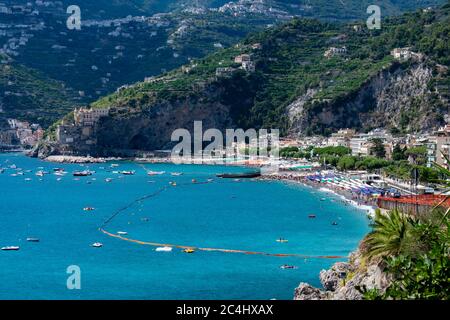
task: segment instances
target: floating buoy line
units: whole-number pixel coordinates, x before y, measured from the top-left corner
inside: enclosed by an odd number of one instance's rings
[[[141,197],[131,202],[127,205],[119,209],[110,216],[99,228],[100,231],[107,236],[124,241],[141,245],[155,247],[166,247],[182,249],[190,249],[198,251],[211,252],[233,253],[251,255],[258,255],[276,257],[293,257],[305,259],[345,259],[349,257],[345,256],[318,256],[290,253],[286,254],[280,253],[272,253],[252,251],[231,249],[215,248],[205,248],[187,245],[169,244],[150,242],[129,238],[118,234],[114,234],[106,230],[107,227],[116,217],[136,204],[155,197],[165,191],[175,186],[171,185],[163,187],[152,193]],[[183,186],[205,184],[212,183],[209,181],[207,182],[200,182],[180,184],[178,187]]]

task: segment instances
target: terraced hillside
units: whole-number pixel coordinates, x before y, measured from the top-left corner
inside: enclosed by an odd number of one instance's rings
[[[159,77],[123,89],[92,104],[93,108],[112,108],[111,116],[101,122],[98,132],[100,153],[115,149],[159,149],[170,145],[170,135],[176,128],[192,128],[193,120],[204,120],[208,127],[224,128],[228,126],[248,128],[280,128],[284,134],[302,134],[325,133],[344,127],[366,130],[380,126],[403,132],[432,129],[442,124],[449,110],[447,84],[450,50],[448,44],[450,5],[436,11],[422,11],[387,20],[382,30],[367,30],[363,24],[330,24],[312,20],[296,19],[282,26],[251,36],[238,45],[223,50]],[[407,47],[412,57],[402,60],[396,59],[390,54],[393,49]],[[255,69],[245,67],[237,57],[245,53]]]

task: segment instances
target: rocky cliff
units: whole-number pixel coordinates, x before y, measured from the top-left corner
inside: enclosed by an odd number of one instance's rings
[[[443,115],[449,114],[450,108],[444,92],[440,91],[435,85],[440,74],[435,64],[423,61],[403,64],[396,62],[371,78],[356,91],[332,101],[323,101],[319,102],[314,100],[320,89],[311,89],[286,108],[291,122],[290,132],[303,134],[312,128],[316,132],[333,131],[342,128],[353,128],[366,130],[381,127],[408,132],[430,131],[445,123]]]
[[[351,255],[349,262],[339,262],[335,264],[328,270],[322,270],[320,273],[320,278],[323,288],[321,289],[315,288],[306,283],[300,283],[299,287],[295,289],[294,300],[359,300],[363,299],[363,290],[377,289],[384,293],[390,282],[390,278],[384,273],[381,265],[374,263],[367,265],[365,260],[358,251]]]

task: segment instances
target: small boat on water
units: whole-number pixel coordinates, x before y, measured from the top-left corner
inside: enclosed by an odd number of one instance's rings
[[[250,172],[248,173],[229,174],[225,173],[226,174],[217,174],[216,176],[220,178],[233,179],[237,179],[241,178],[246,179],[256,178],[261,176],[261,173],[259,172]]]
[[[119,164],[111,164],[110,168],[111,166],[111,168],[115,168],[119,167]]]
[[[16,251],[20,250],[20,247],[16,246],[5,246],[7,247],[2,247],[1,250],[6,251]]]
[[[118,231],[117,234],[120,235],[126,235],[129,233],[122,231]]]
[[[288,240],[283,238],[280,238],[276,240],[276,242],[283,243],[288,243],[289,241]]]
[[[83,171],[78,171],[73,173],[73,176],[78,177],[82,177],[91,176],[92,174],[92,172],[87,170]]]
[[[149,171],[148,170],[147,175],[152,176],[158,175],[162,175],[166,173],[165,171]]]
[[[308,218],[313,219],[317,218],[316,217],[316,215],[312,214],[308,216]]]
[[[181,176],[184,174],[179,172],[178,172],[174,172],[170,174],[173,176]]]
[[[154,250],[157,252],[170,252],[174,249],[171,247],[166,246],[164,247],[159,247]]]
[[[332,224],[333,226],[337,226],[339,224],[337,222],[333,222]]]
[[[283,265],[279,268],[284,269],[297,269],[297,267],[296,266],[288,265]]]
[[[324,198],[321,198],[320,201],[326,201],[328,199]]]
[[[5,169],[1,168],[0,169],[0,174],[4,173]]]
[[[175,182],[170,182],[168,183],[172,186],[177,186],[177,183]]]
[[[35,174],[36,176],[43,177],[46,173],[44,171],[40,170],[39,172],[38,170]]]
[[[40,239],[38,238],[27,238],[26,241],[31,242],[40,242]]]
[[[103,246],[103,244],[98,242],[95,243],[91,245],[91,246],[95,248],[99,248]]]
[[[110,183],[111,182],[114,180],[111,178],[106,178],[105,181],[106,182]]]
[[[17,167],[14,163],[13,165],[10,165],[9,168],[12,169],[17,169]]]
[[[92,207],[86,207],[82,210],[85,211],[93,211],[96,209]]]
[[[195,250],[191,248],[187,248],[182,251],[185,253],[189,253],[190,254],[195,252]]]
[[[134,175],[135,173],[135,171],[121,171],[120,174],[125,175]]]

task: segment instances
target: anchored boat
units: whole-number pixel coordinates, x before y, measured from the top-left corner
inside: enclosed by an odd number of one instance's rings
[[[2,247],[1,250],[6,251],[16,251],[20,250],[20,247],[16,246],[9,246],[5,247]]]
[[[250,172],[248,173],[236,173],[238,174],[231,173],[217,174],[216,176],[220,178],[231,179],[247,179],[256,178],[261,176],[261,173],[259,172]]]
[[[90,171],[84,170],[86,171],[78,171],[73,173],[73,176],[78,177],[82,177],[91,176],[92,174],[92,172]]]
[[[165,246],[167,247],[159,247],[155,249],[155,251],[160,252],[170,252],[174,249],[171,247]]]
[[[148,170],[147,175],[152,176],[161,175],[165,174],[165,171],[149,171]]]

